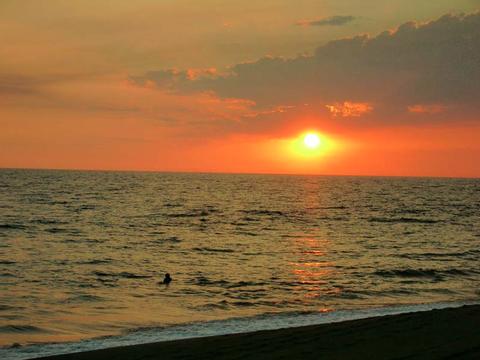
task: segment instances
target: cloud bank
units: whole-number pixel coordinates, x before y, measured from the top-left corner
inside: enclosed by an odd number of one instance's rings
[[[315,20],[302,20],[296,23],[297,25],[302,26],[340,26],[345,25],[355,20],[355,16],[349,16],[335,15],[337,16],[333,16]]]
[[[258,109],[266,109],[281,106],[298,106],[306,103],[334,117],[368,117],[384,121],[392,121],[424,116],[446,120],[470,118],[479,119],[480,69],[480,13],[465,15],[446,15],[434,21],[422,24],[407,22],[393,31],[386,31],[374,37],[364,35],[333,41],[317,48],[312,55],[293,58],[265,57],[253,62],[237,64],[222,74],[213,70],[199,71],[160,70],[149,72],[141,76],[132,77],[132,81],[139,86],[152,85],[175,93],[186,94],[209,92],[221,98],[247,99],[255,103]]]

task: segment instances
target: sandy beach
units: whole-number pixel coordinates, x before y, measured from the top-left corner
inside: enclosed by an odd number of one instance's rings
[[[115,348],[42,358],[51,360],[142,359],[480,359],[480,304],[463,307],[372,318],[338,323],[268,331],[155,343]]]

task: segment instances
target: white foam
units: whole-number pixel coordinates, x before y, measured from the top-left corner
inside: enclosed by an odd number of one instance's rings
[[[19,348],[0,349],[0,358],[7,360],[18,360],[69,353],[87,351],[122,346],[183,339],[251,332],[263,330],[269,330],[339,322],[381,316],[448,308],[477,304],[476,302],[441,303],[406,305],[354,310],[342,310],[329,312],[309,313],[291,313],[269,314],[252,317],[193,323],[178,325],[162,328],[154,328],[135,331],[123,336],[115,336],[104,338],[99,338],[72,343],[60,343],[54,344],[32,345]]]

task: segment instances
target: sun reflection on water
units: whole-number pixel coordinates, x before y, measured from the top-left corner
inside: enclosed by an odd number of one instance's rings
[[[319,239],[312,236],[300,237],[292,239],[292,247],[297,258],[288,264],[292,267],[291,271],[297,280],[301,287],[304,299],[315,299],[324,296],[337,294],[341,292],[340,288],[331,286],[329,280],[330,276],[336,271],[335,267],[335,263],[328,259],[328,251],[330,243],[327,239]]]

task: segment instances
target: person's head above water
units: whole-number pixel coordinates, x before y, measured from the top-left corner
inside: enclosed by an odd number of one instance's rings
[[[168,284],[172,281],[172,279],[169,273],[166,273],[164,278],[163,283]]]

